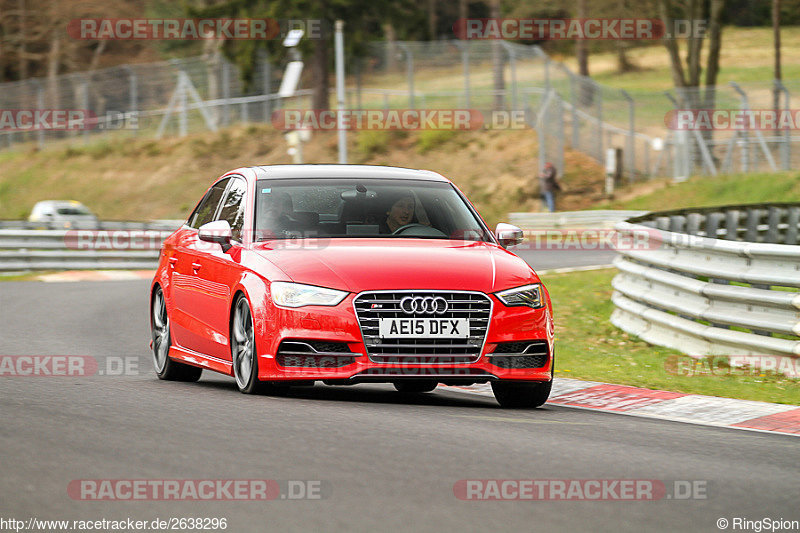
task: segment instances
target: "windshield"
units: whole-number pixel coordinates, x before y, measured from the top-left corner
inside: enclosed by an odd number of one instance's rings
[[[341,238],[346,237],[367,238],[394,237],[484,241],[492,240],[474,213],[450,183],[408,180],[362,179],[312,179],[288,180],[261,180],[257,182],[255,229],[258,240],[298,238]]]

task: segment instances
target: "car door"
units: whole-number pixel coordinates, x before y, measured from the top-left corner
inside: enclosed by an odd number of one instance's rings
[[[197,287],[201,289],[195,294],[193,312],[194,318],[203,325],[206,334],[199,340],[201,353],[220,359],[231,360],[229,341],[229,315],[232,291],[239,278],[242,236],[247,193],[247,184],[244,178],[233,176],[214,219],[218,220],[226,220],[232,228],[232,248],[225,252],[219,244],[199,241],[194,271]]]
[[[202,287],[196,274],[199,263],[199,255],[202,251],[203,246],[210,246],[210,243],[201,243],[198,238],[198,227],[214,220],[230,180],[227,176],[212,186],[190,216],[186,226],[180,231],[175,243],[174,254],[168,258],[172,272],[171,277],[172,281],[171,288],[173,303],[171,311],[171,328],[174,342],[181,347],[202,353],[203,339],[210,336],[206,326],[197,319],[197,306],[202,304]]]

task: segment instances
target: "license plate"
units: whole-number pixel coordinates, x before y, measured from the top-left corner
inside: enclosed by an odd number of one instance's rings
[[[452,319],[436,318],[381,318],[379,322],[379,338],[420,338],[424,339],[445,338],[469,338],[469,320],[465,318]]]

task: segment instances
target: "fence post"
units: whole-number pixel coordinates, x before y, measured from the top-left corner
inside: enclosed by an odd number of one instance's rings
[[[122,67],[129,73],[129,113],[133,114],[138,113],[138,82],[136,74],[133,68],[127,65]],[[138,128],[133,128],[133,135],[137,135]],[[137,119],[137,124],[141,124],[138,121]]]
[[[464,81],[464,107],[468,109],[471,107],[470,80],[469,57],[470,53],[469,46],[470,45],[469,41],[457,41],[457,44],[461,51],[462,66]]]
[[[405,43],[398,43],[398,46],[403,50],[406,57],[407,75],[409,98],[409,109],[415,109],[414,82],[414,70],[413,55],[409,46]]]
[[[84,77],[84,81],[81,85],[82,89],[81,90],[81,108],[87,110],[89,109],[89,90],[91,74],[89,74]],[[83,134],[82,134],[84,143],[88,142],[88,138],[89,130],[86,126],[83,129]],[[99,127],[99,122],[97,124]]]
[[[749,133],[747,129],[743,129],[740,133],[744,144],[742,147],[742,172],[746,173],[749,172],[749,168],[751,159]],[[740,95],[740,110],[749,110],[749,103],[747,95],[735,82],[729,82],[729,85]]]
[[[604,161],[604,150],[603,127],[603,99],[602,90],[597,83],[591,80],[592,86],[596,94],[597,108],[597,157],[598,161]]]
[[[30,81],[34,85],[36,92],[36,105],[39,110],[44,109],[44,92],[41,84],[38,80],[34,79]],[[43,149],[45,144],[44,139],[44,133],[45,133],[43,129],[37,129],[37,145],[39,149]],[[84,124],[84,128],[87,126]]]
[[[572,148],[580,151],[580,141],[577,108],[577,95],[576,78],[567,68],[562,65],[563,70],[568,74],[570,86],[571,114],[572,142]]]
[[[224,56],[222,59],[222,90],[224,102],[222,108],[222,122],[224,126],[228,126],[230,123],[230,112],[229,108],[230,90],[230,63]]]
[[[538,168],[538,172],[540,175],[543,171],[547,156],[546,144],[547,140],[545,132],[545,128],[543,125],[547,123],[548,111],[547,101],[549,98],[549,93],[546,93],[545,98],[545,105],[540,106],[541,111],[540,116],[535,117],[536,121],[536,127],[539,147]]]
[[[179,135],[182,137],[186,136],[187,132],[187,117],[188,113],[187,106],[186,81],[187,75],[182,69],[179,74],[180,81],[179,84],[179,107],[180,111],[179,118]]]
[[[673,148],[672,152],[673,162],[673,179],[676,181],[687,179],[689,175],[688,152],[686,149],[687,140],[686,131],[682,130],[675,130],[673,133]],[[675,97],[666,91],[665,95],[672,103],[675,110],[679,109],[680,105]],[[682,99],[685,95],[680,95]]]
[[[557,92],[553,91],[555,95],[555,99],[557,118],[558,144],[557,161],[558,168],[563,174],[565,169],[564,168],[565,136],[564,115],[564,110],[563,101]]]
[[[626,90],[620,90],[623,97],[628,103],[629,110],[629,130],[627,135],[626,150],[626,164],[628,171],[629,182],[633,182],[635,175],[635,120],[635,111],[634,100]]]
[[[782,134],[783,138],[780,149],[782,165],[783,170],[790,170],[791,164],[791,133],[788,127],[783,130]],[[790,93],[783,83],[779,80],[774,80],[776,87],[784,96],[784,104],[782,108],[788,115],[790,107]]]
[[[545,85],[545,89],[548,90],[551,88],[550,79],[550,60],[549,56],[545,55],[544,58]]]
[[[512,88],[512,98],[511,109],[516,111],[517,107],[518,98],[517,89],[516,62],[516,54],[511,44],[504,41],[500,41],[501,45],[505,48],[509,58]]]
[[[271,93],[271,87],[272,83],[271,74],[271,65],[268,58],[265,53],[262,62],[262,94],[266,97],[263,103],[264,122],[268,123],[271,121],[272,109],[272,100],[268,97]]]

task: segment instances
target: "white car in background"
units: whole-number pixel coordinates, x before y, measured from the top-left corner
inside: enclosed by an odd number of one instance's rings
[[[31,222],[41,223],[44,228],[51,229],[67,228],[65,229],[78,228],[85,229],[96,228],[98,224],[98,218],[84,205],[78,201],[70,200],[49,200],[36,203],[28,219]]]

